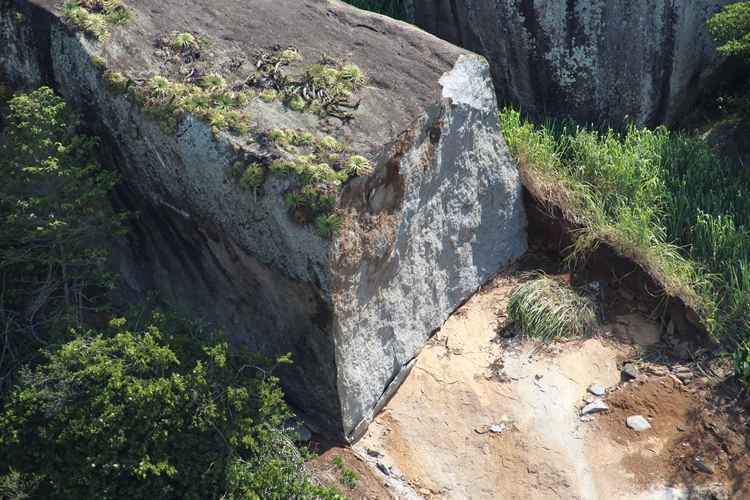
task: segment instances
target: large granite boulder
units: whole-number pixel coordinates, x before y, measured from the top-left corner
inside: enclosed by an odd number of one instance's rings
[[[445,39],[486,56],[490,62],[497,91],[501,100],[512,102],[529,112],[541,115],[570,116],[583,121],[622,123],[627,117],[639,124],[671,124],[692,104],[720,62],[704,23],[722,5],[734,0],[459,0],[407,0],[414,5],[417,25]]]
[[[221,326],[233,339],[270,356],[291,352],[295,363],[280,374],[290,400],[319,430],[355,440],[405,375],[415,355],[448,315],[493,275],[526,250],[525,221],[519,179],[499,132],[495,97],[487,61],[405,24],[325,0],[125,0],[131,18],[119,24],[89,18],[101,5],[94,1],[79,2],[88,13],[69,9],[66,21],[61,18],[62,3],[55,0],[0,0],[0,70],[8,79],[27,85],[50,84],[83,112],[91,128],[104,138],[103,151],[123,177],[114,203],[137,214],[129,235],[116,254],[130,296],[138,298],[155,289],[165,301]]]

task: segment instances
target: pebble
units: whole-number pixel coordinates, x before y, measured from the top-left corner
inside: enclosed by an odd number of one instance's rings
[[[597,400],[583,407],[581,411],[581,415],[587,415],[600,412],[609,410],[608,406],[605,402],[601,400]]]
[[[369,448],[367,448],[366,451],[367,455],[376,458],[378,458],[383,456],[383,454],[377,450]]]
[[[602,384],[598,383],[592,383],[588,388],[588,392],[596,396],[602,396],[606,393],[606,389]]]
[[[711,465],[706,463],[701,459],[697,457],[694,459],[694,463],[698,471],[711,475],[714,474],[714,469]]]
[[[637,367],[632,363],[627,363],[623,366],[622,373],[625,375],[629,378],[634,379],[638,377],[639,373]]]
[[[428,496],[432,495],[432,491],[430,489],[424,488],[420,488],[418,492],[422,495]]]
[[[626,418],[626,425],[633,430],[637,432],[640,432],[648,430],[652,427],[651,426],[647,419],[640,415],[635,415]]]
[[[490,426],[489,430],[490,432],[498,434],[503,432],[507,429],[504,423],[500,423],[498,424],[494,424]]]
[[[384,474],[387,476],[391,475],[390,474],[390,468],[385,464],[381,461],[378,461],[376,464],[378,469]]]

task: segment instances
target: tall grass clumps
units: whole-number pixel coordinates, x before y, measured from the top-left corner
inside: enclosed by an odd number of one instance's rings
[[[509,148],[517,159],[526,186],[537,199],[558,206],[567,218],[582,227],[572,253],[574,257],[582,256],[600,242],[606,242],[641,265],[663,284],[667,294],[679,296],[698,312],[707,330],[718,338],[735,340],[738,345],[750,337],[750,177],[744,169],[720,157],[702,140],[660,128],[651,130],[631,126],[621,133],[611,130],[598,131],[557,123],[538,126],[523,120],[516,110],[506,109],[500,115],[501,127]]]
[[[544,341],[581,336],[592,333],[597,325],[596,306],[590,298],[580,295],[571,288],[562,284],[547,276],[539,276],[516,287],[511,295],[508,307],[508,317],[524,334]]]
[[[100,41],[107,39],[110,35],[113,27],[126,24],[131,18],[131,11],[119,0],[67,0],[63,7],[63,17],[73,27]]]

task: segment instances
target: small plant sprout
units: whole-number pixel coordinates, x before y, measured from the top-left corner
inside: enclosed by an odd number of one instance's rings
[[[512,291],[508,307],[508,319],[512,321],[527,335],[545,341],[588,334],[593,332],[598,322],[596,308],[592,300],[579,294],[568,286],[561,284],[548,276],[540,276],[520,285]]]
[[[346,149],[345,145],[340,142],[328,134],[318,141],[318,145],[320,150],[331,152],[342,152]]]
[[[330,239],[338,233],[342,226],[343,222],[339,216],[335,214],[323,214],[315,218],[315,230],[318,235],[325,239]]]
[[[251,163],[245,170],[240,180],[240,186],[243,190],[252,191],[255,197],[258,190],[263,185],[264,179],[264,171],[262,166],[257,163]]]
[[[360,155],[351,155],[344,163],[343,167],[349,176],[353,177],[370,175],[373,171],[373,167],[370,161],[366,158]]]
[[[268,139],[277,145],[282,146],[289,144],[289,137],[284,129],[272,129],[268,134]]]
[[[190,33],[184,32],[176,34],[170,43],[170,47],[174,50],[184,52],[193,51],[197,51],[200,46],[198,41],[194,35]]]
[[[98,2],[87,0],[67,0],[63,7],[63,17],[68,24],[100,41],[109,37],[113,26],[126,24],[131,18],[131,11],[124,6],[120,0],[109,0]]]
[[[287,103],[288,107],[294,111],[300,112],[304,110],[306,106],[306,103],[303,97],[297,94],[293,94],[288,100]]]
[[[116,71],[107,70],[103,75],[106,84],[111,90],[119,92],[125,92],[127,89],[129,83],[129,79],[121,73]]]
[[[166,78],[162,76],[157,75],[148,80],[146,85],[148,92],[152,95],[158,98],[166,97],[172,94],[172,83]]]
[[[343,485],[350,489],[354,489],[356,487],[359,480],[359,475],[353,470],[348,468],[344,468],[341,472],[341,481]]]
[[[201,87],[209,89],[215,89],[222,88],[226,86],[226,82],[224,78],[220,75],[216,74],[209,74],[202,77],[199,82]]]
[[[106,61],[100,56],[93,56],[91,59],[92,64],[98,69],[103,71],[106,67]]]
[[[360,68],[354,64],[348,63],[343,66],[340,70],[340,79],[347,82],[354,88],[352,89],[361,87],[365,85],[366,81],[364,74]]]
[[[302,54],[298,50],[294,48],[286,48],[279,54],[279,58],[283,61],[287,63],[297,62],[303,60]]]
[[[278,94],[276,90],[270,89],[265,89],[267,90],[263,90],[259,95],[259,98],[263,101],[267,103],[269,103],[277,99]]]

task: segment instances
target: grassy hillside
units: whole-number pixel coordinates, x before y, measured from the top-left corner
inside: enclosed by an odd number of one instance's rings
[[[750,383],[750,373],[745,364],[750,344],[750,178],[744,168],[723,159],[701,140],[662,129],[651,130],[632,127],[621,134],[612,130],[599,131],[557,123],[538,126],[523,120],[517,110],[505,109],[500,116],[501,126],[509,147],[518,160],[526,185],[535,196],[559,206],[567,217],[583,227],[573,250],[573,256],[582,255],[600,241],[606,241],[650,270],[664,285],[667,293],[680,296],[699,312],[706,327],[717,338],[732,341],[737,347],[737,368],[745,383]]]

